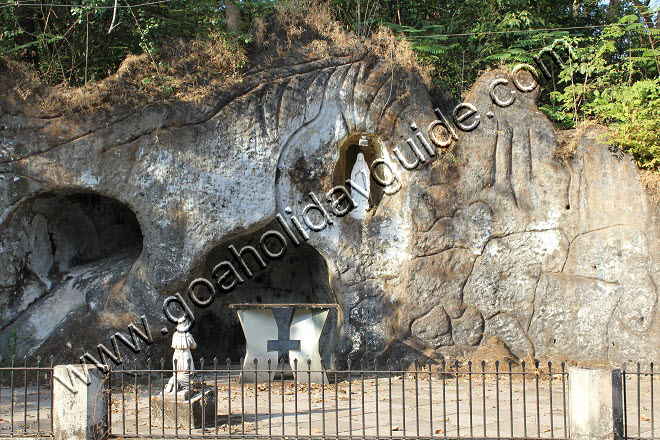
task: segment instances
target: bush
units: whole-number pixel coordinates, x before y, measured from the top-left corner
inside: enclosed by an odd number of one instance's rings
[[[77,86],[103,79],[115,73],[123,61],[132,55],[148,54],[152,64],[157,54],[174,40],[203,41],[215,42],[219,37],[235,44],[244,44],[252,38],[246,31],[253,18],[263,15],[272,9],[273,0],[254,0],[241,2],[246,24],[239,34],[228,32],[226,24],[224,3],[213,0],[171,0],[167,2],[146,2],[138,6],[130,6],[128,1],[120,1],[114,23],[112,3],[104,0],[80,0],[77,6],[51,5],[39,7],[25,3],[0,7],[0,56],[31,64],[39,74],[41,80],[51,85]],[[115,27],[109,32],[112,22]]]
[[[636,159],[640,167],[648,169],[660,169],[660,79],[638,81],[629,86],[617,86],[598,94],[586,107],[600,120],[610,126],[612,134],[609,141],[619,145],[623,150],[632,154]]]
[[[625,16],[619,22],[606,27],[598,37],[588,38],[572,38],[572,45],[576,47],[577,61],[565,64],[559,75],[559,90],[550,93],[550,103],[541,107],[551,119],[565,127],[574,127],[586,120],[594,120],[609,127],[610,135],[606,141],[617,145],[624,151],[632,154],[641,168],[660,171],[660,80],[658,76],[658,51],[651,47],[651,39],[656,31],[645,27],[635,16]]]

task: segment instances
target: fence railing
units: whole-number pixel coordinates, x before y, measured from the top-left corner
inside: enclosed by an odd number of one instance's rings
[[[215,397],[209,407],[200,404],[195,415],[195,403],[174,394],[174,403],[153,396],[161,395],[172,372],[168,370],[113,370],[110,374],[110,434],[117,437],[218,437],[389,438],[399,437],[414,438],[568,438],[566,404],[567,373],[564,364],[554,369],[551,362],[542,366],[537,362],[531,364],[454,362],[412,367],[407,369],[379,369],[377,365],[354,367],[346,371],[326,371],[327,383],[313,384],[311,379],[319,372],[302,365],[288,374],[276,366],[266,365],[242,373],[229,362],[221,366],[215,360],[212,367],[191,371],[197,383],[196,392],[201,395],[211,392]],[[207,421],[203,424],[196,423],[195,418]]]
[[[318,372],[305,365],[295,364],[294,372],[279,365],[255,365],[255,369],[242,372],[239,364],[213,362],[209,365],[201,359],[198,370],[190,371],[195,384],[191,400],[180,390],[171,395],[163,392],[173,372],[161,364],[159,369],[112,369],[105,377],[107,387],[108,433],[113,438],[177,438],[181,437],[248,438],[374,438],[487,438],[566,439],[570,437],[570,416],[567,412],[569,374],[565,364],[477,362],[452,362],[391,368],[362,364],[343,371],[327,370],[324,383],[313,383]],[[52,364],[44,365],[38,358],[35,363],[9,361],[9,366],[0,368],[0,437],[53,437],[53,405],[54,372]],[[655,388],[659,379],[653,364],[623,364],[622,372],[624,437],[630,439],[660,439],[660,427],[656,423],[660,406]]]
[[[25,358],[22,364],[16,364],[14,358],[10,359],[9,367],[0,367],[0,436],[45,437],[53,435],[53,408],[52,404],[53,374],[52,356],[48,365],[43,366],[39,356],[35,363],[30,366]]]
[[[624,436],[629,439],[660,439],[660,426],[656,427],[656,411],[660,411],[659,402],[655,402],[655,387],[659,384],[654,384],[660,377],[654,371],[654,362],[644,367],[639,363],[631,365],[624,362],[622,369],[622,381],[624,428]]]

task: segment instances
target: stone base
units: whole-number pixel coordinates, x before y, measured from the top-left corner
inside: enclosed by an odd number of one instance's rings
[[[570,417],[570,438],[577,440],[609,439],[614,440],[622,439],[624,431],[622,397],[622,374],[620,369],[603,367],[595,368],[569,367],[568,372],[568,413]]]
[[[82,440],[103,439],[107,438],[108,430],[107,378],[93,365],[59,365],[54,367],[53,400],[57,403],[53,409],[53,434],[55,440]],[[85,378],[85,374],[89,379],[90,383],[86,386],[84,381],[79,378]]]
[[[192,390],[192,399],[188,400],[188,392],[178,392],[176,398],[175,404],[175,394],[160,394],[151,398],[151,412],[152,426],[157,427],[163,427],[163,401],[164,403],[164,426],[167,428],[175,428],[175,422],[181,428],[187,429],[189,425],[189,418],[191,428],[201,428],[205,426],[213,424],[215,419],[216,397],[213,389],[205,389],[203,399],[201,390]]]

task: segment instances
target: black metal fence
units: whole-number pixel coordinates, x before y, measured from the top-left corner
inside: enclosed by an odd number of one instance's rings
[[[248,438],[374,438],[544,438],[565,439],[569,437],[567,408],[568,372],[564,364],[457,362],[413,366],[405,369],[360,364],[345,371],[325,371],[325,383],[312,383],[316,372],[307,365],[296,365],[296,374],[280,365],[257,365],[255,370],[241,373],[240,364],[213,362],[210,366],[201,359],[198,370],[190,372],[194,376],[195,387],[190,400],[180,390],[171,395],[163,393],[172,371],[164,368],[139,370],[113,369],[106,377],[108,387],[109,435],[120,438],[175,438],[179,437]],[[49,437],[53,435],[53,361],[44,366],[38,357],[35,363],[9,361],[9,366],[0,368],[0,437]],[[660,427],[656,423],[660,406],[655,391],[659,379],[653,364],[623,364],[624,436],[629,439],[660,439]]]
[[[26,358],[21,364],[16,364],[14,358],[10,359],[9,367],[0,367],[0,437],[45,437],[52,436],[53,430],[53,408],[52,401],[53,379],[52,356],[48,365],[42,365],[41,358],[37,358],[36,363],[29,365]]]
[[[110,373],[110,393],[111,435],[117,437],[174,437],[351,438],[544,438],[568,439],[566,406],[567,390],[567,373],[563,362],[557,369],[551,364],[515,364],[456,362],[412,367],[407,369],[380,369],[375,365],[340,371],[326,371],[327,383],[314,385],[311,379],[317,372],[306,366],[296,366],[294,374],[268,364],[243,373],[230,362],[220,366],[215,360],[210,369],[202,363],[201,369],[190,373],[195,375],[197,395],[213,394],[215,398],[206,405],[174,395],[168,399],[160,397],[172,372],[168,370],[115,370]]]
[[[639,362],[635,365],[624,363],[622,367],[622,384],[624,420],[624,436],[629,439],[660,439],[660,426],[656,427],[656,411],[660,411],[656,399],[654,382],[660,378],[654,371],[654,362],[644,367]]]

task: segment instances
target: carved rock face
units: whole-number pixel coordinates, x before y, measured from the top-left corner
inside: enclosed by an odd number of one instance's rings
[[[411,171],[403,168],[393,152],[397,146],[408,160],[415,158],[405,140],[412,137],[423,151],[409,124],[415,123],[423,134],[437,115],[421,80],[367,55],[304,60],[247,74],[239,85],[199,104],[161,103],[138,109],[91,110],[44,119],[26,102],[9,97],[2,102],[0,141],[5,152],[0,166],[1,300],[5,306],[0,337],[15,336],[17,353],[55,353],[69,363],[101,342],[108,346],[110,335],[146,315],[155,343],[141,352],[149,358],[167,354],[167,340],[158,330],[169,325],[161,310],[165,296],[184,290],[194,277],[210,277],[217,262],[231,260],[244,282],[205,309],[191,306],[198,320],[192,331],[203,357],[240,356],[241,334],[227,305],[232,302],[338,302],[341,310],[326,329],[326,359],[333,353],[339,365],[365,357],[395,361],[468,351],[494,334],[517,355],[616,362],[659,357],[660,324],[656,316],[659,265],[658,210],[647,198],[630,159],[618,160],[599,143],[584,136],[574,158],[567,164],[552,156],[557,142],[553,126],[535,107],[536,92],[516,94],[516,103],[503,109],[492,103],[488,84],[504,72],[486,72],[467,99],[481,112],[480,125],[470,133],[457,130],[459,141]],[[361,133],[368,133],[367,163],[379,158],[390,162],[400,178],[401,190],[389,196],[372,178],[371,209],[364,220],[335,215],[328,196],[351,168],[350,161]],[[286,255],[279,259],[265,257],[262,236],[272,229],[287,237]],[[249,244],[264,256],[265,268],[252,255],[244,258],[252,277],[231,257],[230,244],[239,251]],[[307,240],[295,229],[291,216],[304,223],[304,213],[317,230],[304,227]],[[300,245],[295,244],[274,216],[281,215]],[[93,206],[78,206],[85,196],[94,198]],[[265,240],[268,249],[277,250],[277,242]],[[319,201],[327,213],[308,206]]]
[[[596,129],[579,138],[576,155],[567,164],[552,156],[557,143],[553,127],[534,105],[538,90],[524,94],[510,85],[517,102],[505,109],[492,103],[488,86],[497,78],[507,78],[506,72],[494,71],[481,77],[466,100],[481,111],[481,123],[474,131],[461,134],[456,153],[457,178],[452,182],[444,180],[430,167],[430,181],[442,183],[430,187],[412,206],[419,205],[424,210],[447,203],[448,192],[456,209],[452,214],[418,225],[413,246],[419,256],[409,276],[417,293],[430,287],[441,294],[422,294],[416,306],[422,309],[411,316],[413,336],[417,317],[436,303],[425,303],[425,298],[444,296],[444,306],[452,319],[452,334],[457,345],[464,346],[466,312],[460,317],[461,309],[467,307],[473,320],[476,309],[485,321],[484,335],[496,335],[518,356],[530,354],[546,358],[618,363],[627,359],[652,359],[657,356],[660,339],[660,325],[656,317],[658,260],[658,211],[638,181],[636,167],[629,158],[617,158],[598,142],[601,135]],[[451,280],[460,283],[452,290]],[[478,328],[479,319],[470,328]],[[490,111],[491,117],[482,117]]]

